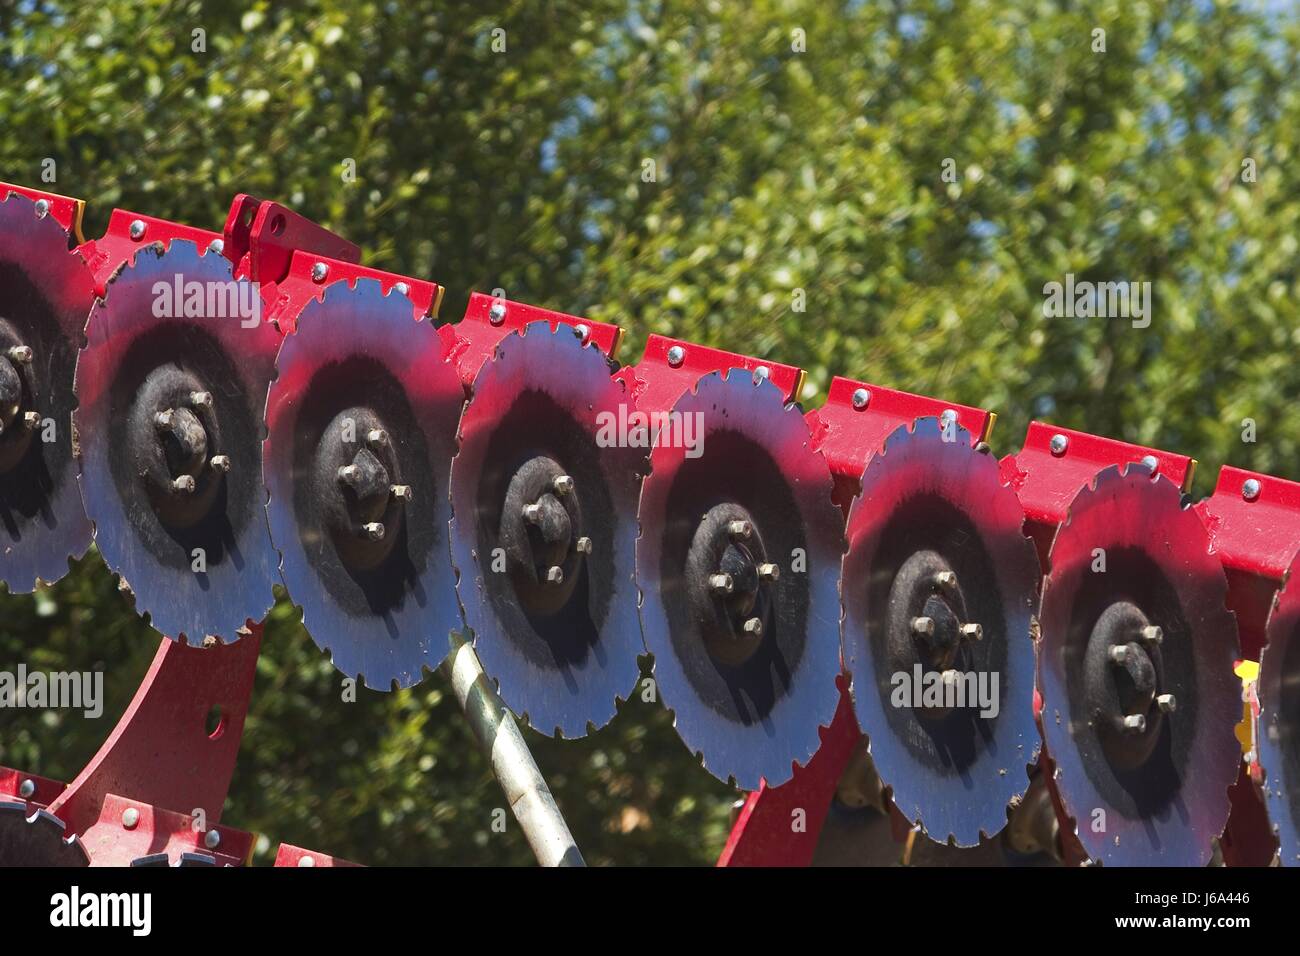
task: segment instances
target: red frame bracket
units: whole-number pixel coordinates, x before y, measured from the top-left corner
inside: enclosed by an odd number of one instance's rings
[[[578,330],[585,327],[584,341],[590,342],[611,359],[615,357],[623,335],[621,327],[482,293],[472,293],[464,317],[459,323],[442,327],[440,333],[449,356],[456,364],[463,383],[469,388],[484,363],[490,359],[497,345],[509,335],[537,321],[545,321],[553,332],[563,325]]]
[[[210,247],[213,242],[223,239],[221,235],[212,231],[120,209],[113,209],[105,236],[84,243],[80,248],[84,259],[91,270],[97,296],[105,295],[108,282],[123,264],[130,262],[139,249],[160,242],[167,248],[173,241],[184,240],[193,242],[200,248]],[[137,222],[143,225],[143,229],[138,236],[132,236],[131,225]]]
[[[80,837],[94,867],[129,866],[134,860],[165,853],[170,863],[176,863],[184,853],[201,854],[212,857],[218,866],[244,866],[250,862],[255,840],[254,835],[234,828],[212,825],[201,831],[194,830],[195,819],[191,815],[149,805],[144,802],[109,793],[104,795],[99,818]],[[207,845],[212,833],[217,834],[218,843],[214,846]]]
[[[49,209],[48,214],[76,239],[78,246],[84,242],[82,234],[82,218],[84,210],[84,201],[73,197],[22,186],[0,182],[0,201],[4,201],[10,193],[21,195],[35,202],[47,202]]]
[[[253,686],[262,633],[261,625],[254,625],[243,639],[231,644],[194,647],[163,638],[153,662],[132,701],[105,743],[72,783],[49,804],[49,811],[66,823],[70,832],[83,834],[100,819],[107,795],[126,793],[141,804],[178,811],[187,816],[201,807],[211,827],[219,822],[234,767]],[[207,731],[209,712],[219,708],[219,724],[212,734]]]
[[[362,258],[359,247],[315,222],[274,201],[261,201],[247,194],[239,194],[234,198],[223,232],[226,254],[253,282],[278,284],[288,276],[293,258],[300,253],[330,260],[335,264],[358,264]]]
[[[288,844],[282,842],[278,848],[273,867],[358,867],[362,865],[336,857]]]
[[[263,285],[263,295],[268,304],[267,318],[277,323],[283,336],[295,332],[298,317],[309,302],[323,297],[325,289],[338,282],[346,282],[353,287],[360,279],[370,279],[378,282],[384,296],[399,286],[412,303],[413,320],[437,316],[444,290],[436,283],[330,258],[309,251],[297,250],[290,257],[287,273],[277,283]],[[316,269],[319,264],[325,266],[325,275],[318,279]]]
[[[765,368],[768,380],[778,388],[787,403],[798,400],[806,374],[801,368],[659,335],[650,335],[639,363],[622,369],[618,374],[627,384],[637,408],[653,411],[669,411],[684,393],[693,388],[700,379],[715,372],[726,372],[733,368],[752,373]],[[670,361],[669,352],[675,348],[682,349],[682,360],[676,364]]]

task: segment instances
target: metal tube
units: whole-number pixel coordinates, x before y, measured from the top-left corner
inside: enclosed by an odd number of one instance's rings
[[[511,714],[491,685],[470,643],[454,631],[450,636],[451,651],[443,668],[447,673],[460,706],[483,752],[488,759],[533,852],[542,866],[586,866],[564,819]]]

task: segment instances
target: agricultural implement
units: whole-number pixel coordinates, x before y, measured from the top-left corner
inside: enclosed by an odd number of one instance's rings
[[[720,865],[1259,865],[1300,862],[1296,741],[1299,602],[1291,576],[1300,547],[1300,485],[1225,466],[1213,496],[1193,506],[1187,497],[1195,462],[1184,456],[1033,422],[1020,451],[999,461],[991,452],[992,412],[837,376],[822,407],[802,410],[802,369],[652,334],[638,363],[619,364],[620,327],[476,293],[459,323],[438,323],[441,286],[361,265],[358,247],[279,204],[239,195],[220,233],[117,210],[103,239],[81,240],[79,200],[0,184],[0,579],[16,594],[59,579],[94,540],[123,594],[162,636],[157,656],[128,709],[92,761],[69,783],[0,767],[0,865],[245,865],[253,838],[222,821],[274,584],[284,584],[313,639],[342,674],[381,692],[411,687],[441,668],[542,864],[582,861],[518,725],[566,739],[598,732],[639,684],[641,654],[679,735],[705,771],[745,792]],[[281,844],[276,865],[346,865],[325,853]]]

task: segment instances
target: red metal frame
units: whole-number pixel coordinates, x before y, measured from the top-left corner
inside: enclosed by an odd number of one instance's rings
[[[361,865],[336,857],[288,844],[282,843],[278,849],[273,866],[278,867],[357,867]]]
[[[46,191],[7,183],[0,182],[0,201],[4,201],[10,193],[21,195],[35,202],[45,201],[49,207],[48,214],[76,239],[78,245],[84,241],[81,230],[84,202],[80,199]]]

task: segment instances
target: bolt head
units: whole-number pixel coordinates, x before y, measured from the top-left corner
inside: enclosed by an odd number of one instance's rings
[[[542,517],[540,505],[535,503],[524,505],[522,509],[522,516],[524,520],[531,524],[538,524]]]
[[[948,408],[943,411],[940,416],[940,422],[945,426],[956,423],[958,418],[958,414],[954,409]]]
[[[743,629],[745,633],[755,637],[761,636],[763,632],[763,625],[761,619],[757,617],[751,617],[744,622]]]
[[[911,624],[911,628],[914,633],[924,635],[933,635],[935,628],[935,623],[933,619],[927,616],[919,616],[912,619]]]
[[[30,346],[22,345],[10,347],[7,353],[10,360],[16,363],[25,364],[32,362],[34,356],[34,352]]]
[[[19,795],[24,798],[30,798],[35,794],[36,788],[35,782],[29,778],[23,780],[19,788]]]
[[[155,425],[161,429],[167,429],[173,426],[174,420],[174,410],[168,409],[154,415],[154,419]]]
[[[859,386],[854,392],[852,398],[852,404],[855,409],[861,410],[867,408],[871,397],[868,389]]]
[[[752,533],[752,526],[748,521],[742,520],[736,520],[728,523],[727,528],[727,532],[731,537],[743,540],[749,539]]]
[[[220,834],[217,830],[211,829],[205,833],[204,840],[205,846],[210,849],[215,849],[221,845],[221,838]]]
[[[207,391],[195,391],[190,393],[190,401],[193,406],[205,408],[210,408],[213,403],[213,397],[211,392]]]
[[[391,493],[394,499],[404,502],[408,502],[412,499],[413,491],[410,485],[396,484],[391,486]]]
[[[299,859],[297,866],[302,867],[310,868],[315,866],[314,858],[310,856],[304,856]]]
[[[314,263],[311,269],[311,277],[314,282],[319,283],[324,282],[329,274],[329,267],[325,262],[318,262]]]
[[[668,351],[667,356],[670,366],[677,367],[681,365],[685,357],[685,351],[681,346],[673,345]]]
[[[548,583],[556,585],[562,584],[564,580],[564,573],[562,568],[558,566],[552,566],[547,570],[546,579]]]
[[[1242,495],[1245,500],[1250,501],[1257,499],[1262,489],[1261,483],[1256,478],[1250,478],[1245,481],[1242,486]]]
[[[1111,662],[1117,665],[1122,665],[1128,662],[1130,655],[1130,649],[1125,645],[1115,645],[1110,647],[1109,652],[1109,658]]]
[[[128,830],[133,829],[138,825],[140,814],[138,809],[131,807],[123,811],[122,818],[122,824]]]
[[[143,238],[146,231],[146,225],[143,220],[135,219],[129,225],[129,232],[130,238],[137,241]]]
[[[41,421],[41,417],[39,413],[34,411],[26,411],[23,416],[23,424],[29,429],[35,429],[39,427]]]
[[[210,459],[209,463],[212,468],[222,473],[227,473],[230,471],[232,462],[229,456],[223,455],[215,455]]]
[[[211,241],[208,247],[209,251],[218,255],[224,254],[224,240],[219,238]]]
[[[975,623],[969,623],[961,626],[960,633],[962,637],[974,641],[978,641],[982,640],[983,634],[982,625]]]
[[[1065,453],[1069,445],[1069,441],[1068,437],[1060,433],[1056,433],[1050,440],[1050,449],[1052,454],[1059,457]]]
[[[338,476],[340,480],[349,483],[355,482],[360,477],[360,470],[358,466],[353,463],[348,465],[340,466],[338,470]]]
[[[579,324],[573,327],[576,335],[584,344],[588,339],[590,335],[590,329],[588,325],[584,324]]]
[[[173,489],[179,492],[186,493],[193,493],[196,488],[196,481],[192,475],[185,474],[178,477],[172,482]]]
[[[1153,625],[1148,625],[1141,630],[1141,639],[1145,642],[1154,645],[1160,645],[1163,640],[1163,631],[1161,627]]]
[[[957,575],[951,571],[942,571],[936,573],[933,579],[935,586],[944,589],[952,588],[956,586],[957,582]]]
[[[500,301],[495,301],[489,309],[489,319],[492,325],[501,325],[505,318],[507,313],[506,305]]]
[[[389,437],[387,432],[382,429],[372,429],[367,434],[367,441],[369,445],[383,447],[389,443]]]
[[[50,207],[48,200],[44,199],[38,199],[35,204],[35,211],[37,219],[43,219],[48,214]]]
[[[382,540],[385,535],[385,528],[383,524],[379,522],[369,522],[363,525],[362,529],[365,535],[371,540],[375,541]]]
[[[756,570],[760,580],[768,582],[774,582],[779,579],[780,567],[774,563],[762,563],[757,566]]]
[[[1156,702],[1160,710],[1165,713],[1173,713],[1176,709],[1177,704],[1175,695],[1167,693],[1156,696]]]
[[[580,554],[589,555],[593,552],[593,544],[590,537],[583,536],[578,538],[575,544],[575,548]]]
[[[708,583],[710,588],[715,594],[728,595],[733,592],[734,584],[733,578],[729,574],[721,573],[708,576]]]
[[[761,365],[754,369],[752,376],[755,385],[759,384],[761,381],[766,380],[770,377],[770,368],[764,365]]]
[[[1129,734],[1140,734],[1146,731],[1146,719],[1144,715],[1136,714],[1138,715],[1128,715],[1123,718],[1123,730]]]
[[[1154,474],[1158,469],[1159,463],[1157,458],[1153,455],[1147,454],[1141,459],[1141,463],[1146,467]]]
[[[399,281],[394,285],[393,289],[403,295],[409,295],[410,291],[410,287],[408,283]]]
[[[574,489],[574,479],[567,475],[559,475],[552,482],[552,487],[556,494],[562,495],[569,495]]]

